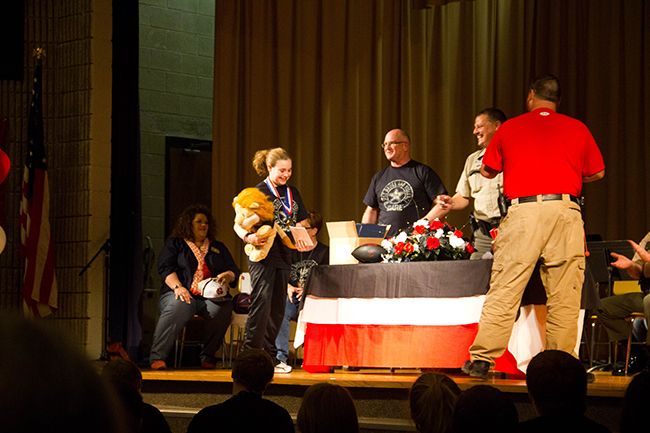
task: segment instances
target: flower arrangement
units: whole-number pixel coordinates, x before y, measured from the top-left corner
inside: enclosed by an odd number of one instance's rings
[[[384,262],[434,261],[439,260],[455,260],[468,259],[471,253],[475,251],[472,243],[464,239],[461,231],[454,228],[447,222],[443,223],[438,218],[430,222],[423,218],[415,223],[410,235],[402,231],[398,236],[383,240],[381,245],[388,252],[382,255]]]

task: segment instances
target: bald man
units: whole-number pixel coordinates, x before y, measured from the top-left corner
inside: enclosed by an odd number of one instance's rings
[[[386,237],[396,236],[399,232],[407,229],[420,219],[425,218],[430,221],[447,213],[438,206],[433,206],[435,198],[439,195],[448,193],[437,173],[427,165],[415,161],[410,158],[410,139],[407,133],[400,129],[395,129],[388,132],[381,146],[390,165],[374,175],[364,200],[367,207],[362,218],[362,223],[375,223],[392,225]]]

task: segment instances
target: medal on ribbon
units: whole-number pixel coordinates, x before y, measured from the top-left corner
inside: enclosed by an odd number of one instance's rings
[[[293,210],[293,201],[291,189],[287,184],[287,191],[284,200],[283,200],[275,186],[268,177],[265,180],[265,182],[274,196],[278,198],[282,204],[284,211],[289,219]]]

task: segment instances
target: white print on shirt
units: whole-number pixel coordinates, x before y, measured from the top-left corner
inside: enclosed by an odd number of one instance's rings
[[[385,207],[386,211],[402,211],[410,205],[414,195],[412,186],[405,180],[398,179],[390,182],[384,187],[381,193],[380,198]]]
[[[290,281],[297,281],[303,285],[305,284],[310,271],[313,267],[319,265],[316,261],[309,259],[292,264],[290,276]]]
[[[288,233],[290,232],[289,226],[296,226],[296,217],[298,213],[298,205],[294,199],[293,202],[293,211],[290,218],[288,218],[282,206],[282,203],[280,199],[276,197],[273,197],[274,211],[274,219],[283,230]]]

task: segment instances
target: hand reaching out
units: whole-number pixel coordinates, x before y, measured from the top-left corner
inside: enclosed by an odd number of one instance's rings
[[[650,253],[644,249],[639,246],[638,244],[633,241],[629,240],[628,242],[631,244],[634,249],[641,259],[645,262],[650,262]]]
[[[453,201],[451,196],[446,195],[438,195],[434,201],[436,205],[440,206],[441,209],[446,210],[451,209],[453,205]]]
[[[626,269],[630,268],[633,264],[632,260],[622,255],[612,252],[611,251],[610,255],[618,260],[611,262],[611,265],[617,268],[626,270]]]

